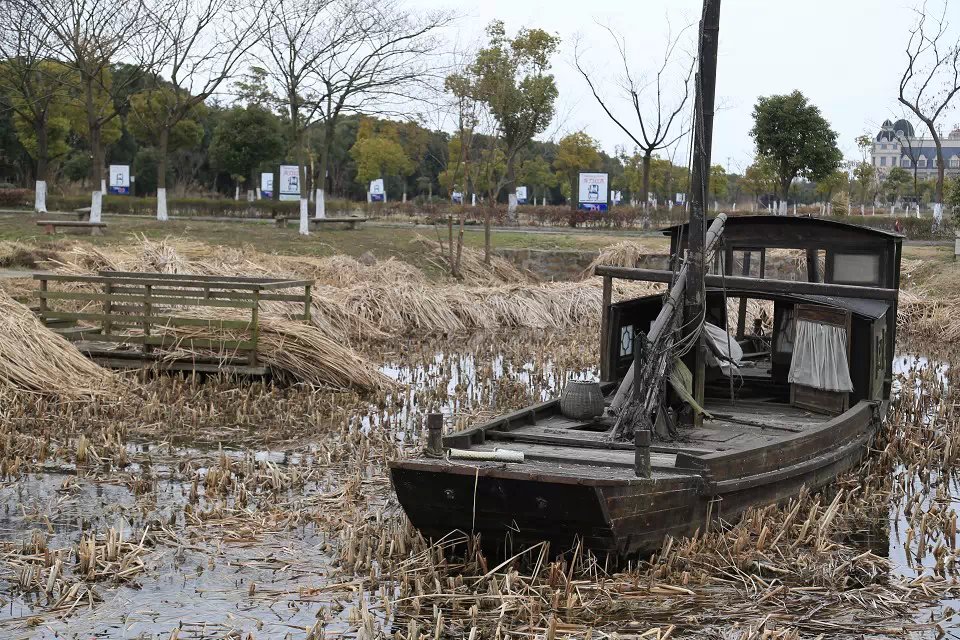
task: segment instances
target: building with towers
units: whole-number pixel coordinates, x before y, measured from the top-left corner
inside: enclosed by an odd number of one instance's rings
[[[883,124],[873,143],[872,150],[872,163],[877,172],[877,178],[882,180],[893,167],[900,167],[912,173],[916,169],[918,176],[924,179],[935,177],[937,173],[937,155],[933,138],[917,136],[913,125],[904,118],[892,123],[888,118]],[[960,127],[954,127],[949,134],[941,138],[946,174],[951,177],[960,175]]]

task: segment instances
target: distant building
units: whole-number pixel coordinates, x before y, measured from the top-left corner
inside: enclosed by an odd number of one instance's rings
[[[937,173],[937,160],[936,149],[933,139],[915,135],[914,127],[909,121],[902,119],[893,124],[889,119],[885,121],[872,146],[872,163],[876,170],[878,179],[883,179],[893,167],[900,167],[912,173],[915,166],[919,177],[924,179],[935,177]],[[960,176],[960,126],[953,129],[948,136],[941,138],[942,148],[947,176]]]

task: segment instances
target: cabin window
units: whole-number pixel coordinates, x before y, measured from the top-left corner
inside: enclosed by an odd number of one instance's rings
[[[732,270],[728,272],[731,275],[755,278],[762,278],[761,267],[762,262],[761,253],[762,249],[746,250],[737,249],[732,251]]]
[[[634,347],[634,324],[621,327],[620,335],[620,345],[619,354],[621,357],[633,355]]]
[[[872,254],[836,253],[833,257],[833,282],[861,285],[880,285],[880,267],[881,263],[879,254]]]

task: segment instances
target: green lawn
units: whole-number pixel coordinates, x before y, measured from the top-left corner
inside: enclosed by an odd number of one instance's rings
[[[421,262],[419,249],[411,242],[419,235],[435,240],[440,236],[445,244],[447,237],[447,228],[384,226],[371,222],[356,230],[325,228],[313,231],[309,237],[300,236],[296,227],[278,228],[271,223],[243,222],[214,222],[185,219],[171,220],[165,223],[139,218],[108,216],[104,220],[109,226],[107,233],[101,236],[71,234],[44,235],[42,229],[35,224],[36,218],[30,215],[17,216],[0,216],[0,240],[12,240],[53,247],[72,240],[78,240],[100,246],[114,246],[129,242],[135,234],[156,240],[169,236],[181,237],[216,245],[239,247],[250,245],[261,251],[285,255],[324,256],[334,254],[360,255],[369,251],[381,259],[393,256],[415,263]],[[595,250],[625,239],[649,245],[651,251],[664,251],[668,246],[666,239],[658,236],[627,236],[613,232],[555,232],[541,233],[494,230],[492,236],[494,248],[569,249]],[[482,227],[466,227],[464,235],[466,246],[482,250],[484,239]]]

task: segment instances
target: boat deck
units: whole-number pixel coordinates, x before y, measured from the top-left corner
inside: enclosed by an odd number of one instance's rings
[[[524,452],[525,463],[509,463],[506,468],[524,473],[556,475],[560,474],[583,478],[625,479],[634,477],[634,448],[631,442],[612,442],[608,439],[613,422],[581,422],[555,414],[528,424],[512,426],[507,430],[492,430],[487,432],[485,442],[469,446],[474,450],[492,451],[499,448]],[[713,401],[706,404],[711,415],[700,428],[681,428],[682,442],[653,442],[650,455],[654,478],[696,475],[697,471],[676,467],[678,454],[705,455],[737,451],[773,444],[821,426],[832,417],[783,404],[755,401]],[[505,468],[504,463],[457,460],[450,464],[483,468],[492,467]]]

